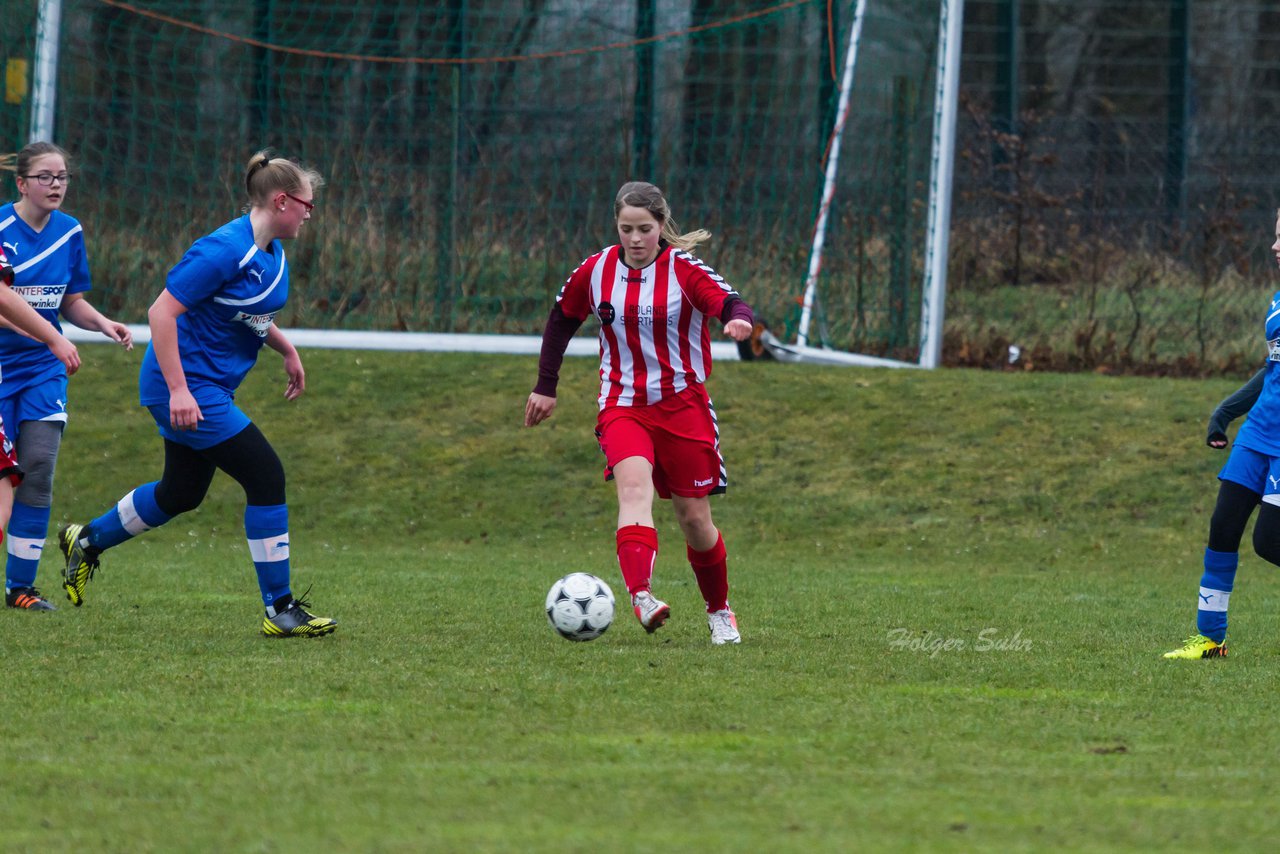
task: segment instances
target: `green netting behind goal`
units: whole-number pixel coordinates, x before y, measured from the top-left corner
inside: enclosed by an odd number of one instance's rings
[[[241,167],[254,150],[267,145],[316,167],[328,178],[309,231],[290,249],[297,292],[281,322],[289,326],[537,333],[563,279],[582,258],[614,240],[610,208],[614,191],[625,179],[650,179],[665,189],[682,228],[704,227],[715,234],[698,252],[742,291],[777,332],[795,324],[854,3],[819,0],[559,0],[416,2],[145,0],[63,0],[54,139],[74,154],[76,178],[66,209],[84,221],[100,301],[129,320],[141,321],[166,272],[191,240],[236,214],[242,204]],[[917,333],[937,2],[872,3],[865,25],[819,297],[818,324],[832,346],[869,352],[911,352]],[[34,62],[37,0],[19,0],[2,58]],[[10,152],[25,142],[32,101],[29,91],[4,103],[0,128]]]

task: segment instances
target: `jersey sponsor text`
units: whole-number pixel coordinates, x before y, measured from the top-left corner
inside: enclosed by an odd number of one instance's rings
[[[250,327],[258,337],[266,337],[276,314],[274,313],[254,315],[243,312],[238,312],[233,319],[243,323]]]
[[[58,285],[21,285],[15,286],[11,289],[21,296],[30,305],[35,309],[58,310],[66,290],[66,284]]]

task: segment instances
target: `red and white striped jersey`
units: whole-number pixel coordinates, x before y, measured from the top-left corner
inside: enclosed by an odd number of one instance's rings
[[[619,245],[611,246],[585,260],[570,276],[556,299],[565,315],[582,321],[594,313],[600,322],[600,408],[650,405],[682,391],[692,383],[704,383],[711,372],[710,333],[707,320],[720,315],[727,297],[738,295],[715,271],[688,252],[664,245],[651,265],[639,270],[628,267],[621,259]]]

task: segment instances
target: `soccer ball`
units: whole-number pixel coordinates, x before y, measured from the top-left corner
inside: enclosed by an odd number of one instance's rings
[[[590,574],[575,572],[561,578],[554,583],[547,595],[545,604],[547,617],[552,627],[562,636],[573,641],[588,641],[597,638],[607,630],[613,620],[615,599],[612,591],[604,581]]]

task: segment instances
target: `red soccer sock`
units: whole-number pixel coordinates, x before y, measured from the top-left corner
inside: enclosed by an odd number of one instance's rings
[[[627,525],[618,529],[616,535],[618,560],[624,581],[630,595],[634,596],[637,592],[649,590],[658,544],[656,528],[639,525]]]
[[[698,551],[687,545],[688,559],[693,569],[699,587],[707,606],[707,612],[711,613],[728,608],[727,554],[722,535],[718,533],[717,543],[708,551]]]

